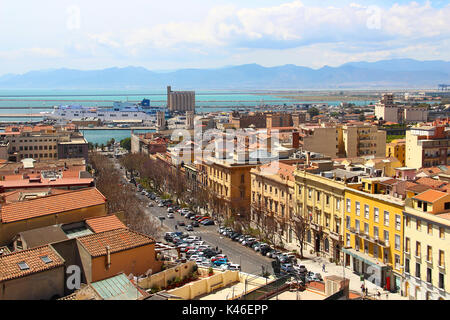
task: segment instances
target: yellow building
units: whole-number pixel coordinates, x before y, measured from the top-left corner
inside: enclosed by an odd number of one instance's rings
[[[338,180],[335,173],[329,171],[329,175],[309,172],[305,170],[299,170],[295,172],[296,189],[295,194],[296,210],[298,215],[302,215],[310,221],[310,227],[306,234],[306,248],[315,252],[323,255],[337,262],[342,261],[341,251],[343,244],[343,227],[344,197],[346,182]],[[331,167],[327,169],[332,169],[332,162],[330,162]]]
[[[381,176],[395,177],[396,173],[395,169],[402,167],[402,165],[401,161],[396,158],[392,157],[388,158],[383,157],[381,158],[376,158],[368,160],[364,163],[365,166],[371,168],[373,173],[374,172],[381,172]]]
[[[239,163],[210,157],[202,163],[207,172],[207,183],[208,191],[212,193],[216,198],[214,202],[213,211],[221,217],[226,219],[238,214],[244,215],[249,214],[251,193],[250,174],[250,170],[256,166],[256,164]]]
[[[362,178],[361,184],[348,186],[345,191],[345,250],[345,265],[368,280],[382,287],[386,287],[391,290],[401,289],[403,253],[403,226],[402,221],[404,202],[400,199],[385,195],[379,194],[379,182],[387,178]]]
[[[404,213],[405,234],[404,265],[404,294],[412,299],[421,300],[447,300],[450,298],[449,291],[450,283],[448,273],[450,262],[450,194],[430,189],[407,200],[407,204]]]
[[[271,163],[256,167],[250,170],[251,180],[251,189],[252,193],[251,200],[252,216],[251,214],[252,223],[259,226],[258,213],[263,214],[272,214],[276,219],[278,223],[278,230],[282,242],[292,243],[296,239],[289,223],[294,215],[294,196],[295,188],[294,175],[295,165],[278,162]],[[270,166],[274,166],[273,170]]]
[[[406,139],[396,139],[387,144],[386,145],[386,157],[393,157],[399,160],[402,164],[402,166],[405,166],[406,143]]]

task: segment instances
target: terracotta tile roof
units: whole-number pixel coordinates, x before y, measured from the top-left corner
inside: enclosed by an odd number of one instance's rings
[[[427,190],[431,189],[431,187],[425,185],[417,184],[416,185],[408,186],[407,186],[406,190],[409,191],[411,191],[417,193],[421,193]]]
[[[49,246],[48,245],[21,251],[1,256],[0,257],[0,282],[9,280],[52,269],[64,265],[64,260]],[[18,263],[24,262],[30,267],[26,270],[21,270]],[[40,257],[47,256],[52,261],[46,264]]]
[[[105,216],[96,218],[88,219],[85,222],[94,233],[98,233],[102,232],[107,231],[124,228],[127,228],[117,217],[116,215],[109,215]]]
[[[106,198],[95,188],[86,188],[67,193],[51,195],[26,201],[8,204],[1,207],[0,214],[1,222],[6,223],[28,219],[77,209],[103,204],[106,202]]]
[[[432,203],[441,198],[445,196],[449,196],[449,194],[447,193],[431,189],[430,189],[414,197],[413,198],[417,200],[425,201],[431,203]]]
[[[85,236],[78,238],[79,241],[92,257],[96,257],[106,255],[106,246],[110,246],[110,252],[113,253],[155,243],[155,240],[150,237],[128,229],[115,229],[117,230],[112,230]]]
[[[446,182],[430,178],[424,177],[420,178],[416,181],[419,185],[420,184],[428,186],[432,188],[439,188],[447,184]]]

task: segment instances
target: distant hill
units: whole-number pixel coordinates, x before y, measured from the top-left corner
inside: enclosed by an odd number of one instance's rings
[[[0,88],[49,89],[129,89],[138,88],[161,89],[170,84],[175,88],[192,89],[326,89],[353,88],[436,88],[439,83],[450,83],[450,62],[442,61],[420,61],[409,59],[395,59],[372,62],[351,62],[338,67],[325,66],[319,69],[297,66],[292,64],[273,67],[265,67],[255,64],[250,64],[213,69],[184,69],[164,73],[151,71],[141,67],[112,68],[86,71],[69,69],[58,69],[34,71],[19,75],[9,74],[0,77]]]

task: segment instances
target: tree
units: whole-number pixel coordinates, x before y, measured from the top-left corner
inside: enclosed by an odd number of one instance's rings
[[[361,113],[359,117],[359,121],[365,121],[366,118],[365,117],[364,113]]]
[[[129,153],[131,150],[131,138],[129,137],[130,138],[126,138],[120,141],[120,146],[124,149],[126,149]]]
[[[292,223],[293,231],[299,243],[299,250],[300,258],[303,258],[303,250],[306,239],[306,233],[309,228],[309,220],[305,217],[303,215],[299,214],[294,217],[291,221]]]
[[[311,118],[315,116],[319,115],[319,113],[320,113],[318,108],[314,107],[310,108],[309,108],[307,112],[308,112]]]

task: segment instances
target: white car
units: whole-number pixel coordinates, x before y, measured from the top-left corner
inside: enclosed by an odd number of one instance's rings
[[[168,207],[167,210],[168,213],[173,213],[173,208],[172,207]]]
[[[168,213],[167,216],[167,218],[172,219],[174,218],[174,214],[172,213]]]
[[[219,268],[221,270],[229,270],[229,264],[225,263],[226,264],[222,264]]]
[[[189,260],[191,261],[195,261],[200,258],[198,255],[193,255],[191,256],[190,256]]]
[[[160,204],[159,202],[158,207],[164,207],[164,206],[161,202]]]
[[[240,271],[241,270],[241,266],[238,264],[234,264],[230,263],[228,266],[228,270],[236,271]]]

